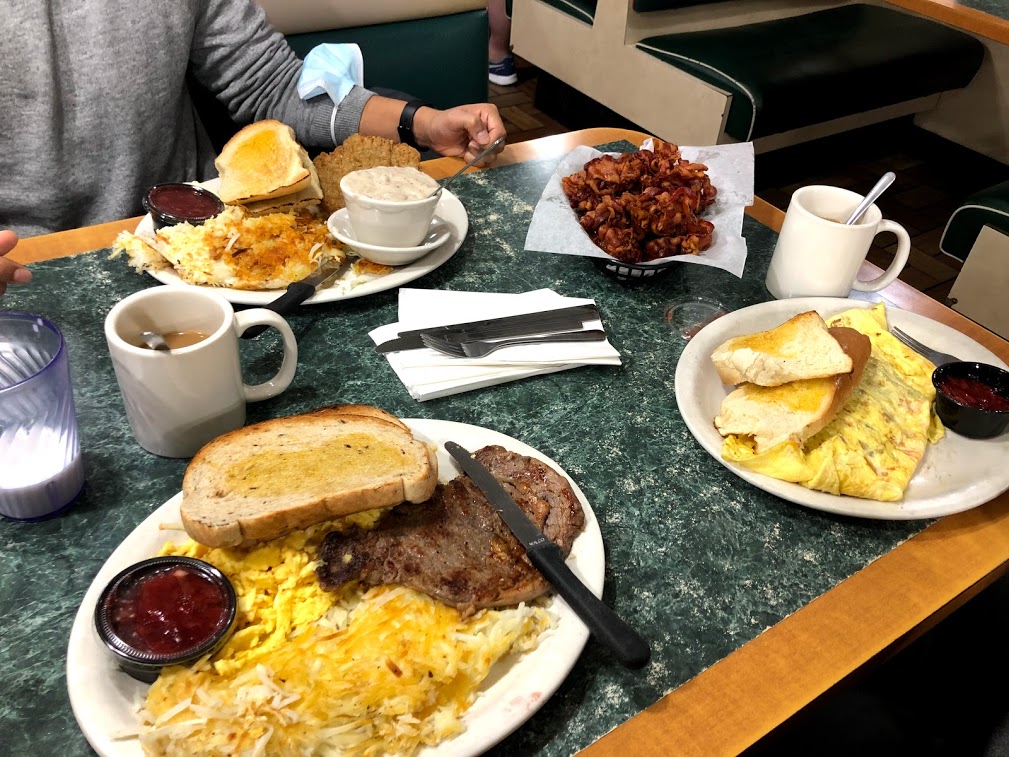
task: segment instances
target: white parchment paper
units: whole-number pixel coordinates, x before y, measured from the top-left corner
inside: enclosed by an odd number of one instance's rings
[[[649,262],[653,264],[670,260],[718,267],[741,278],[744,269],[747,251],[742,229],[745,208],[753,203],[754,159],[752,142],[704,147],[681,147],[681,154],[685,159],[707,165],[710,179],[717,191],[716,201],[700,216],[715,225],[711,248],[698,255],[680,255]],[[564,157],[549,180],[535,208],[525,242],[525,250],[614,259],[594,244],[579,224],[576,215],[563,191],[561,178],[580,171],[588,161],[603,154],[594,148],[581,145]],[[651,149],[651,139],[642,144],[643,149]]]

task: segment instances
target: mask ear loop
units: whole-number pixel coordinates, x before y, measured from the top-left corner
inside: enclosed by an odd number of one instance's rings
[[[335,120],[337,111],[335,103],[331,114],[330,125],[330,129],[331,139],[335,147],[337,142],[335,138]]]

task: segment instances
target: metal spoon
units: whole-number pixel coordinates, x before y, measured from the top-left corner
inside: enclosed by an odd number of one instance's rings
[[[428,196],[432,196],[440,192],[468,169],[485,157],[499,146],[505,142],[506,136],[501,136],[490,144],[485,148],[471,160],[463,166],[454,174],[449,177],[442,182],[438,189],[433,192]]]
[[[142,331],[140,335],[146,345],[153,350],[171,350],[164,338],[160,333],[151,331]]]
[[[846,220],[845,225],[851,225],[856,224],[865,212],[894,181],[896,177],[893,172],[886,172],[879,180],[855,209],[848,219]]]

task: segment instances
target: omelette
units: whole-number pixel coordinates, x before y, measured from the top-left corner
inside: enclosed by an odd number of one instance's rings
[[[198,226],[183,223],[161,228],[153,237],[124,231],[118,235],[113,245],[112,258],[125,253],[134,269],[154,271],[172,268],[185,283],[245,290],[263,290],[280,289],[309,275],[321,265],[330,262],[342,262],[347,256],[342,244],[332,237],[324,220],[311,212],[281,213],[252,216],[241,206],[229,206],[222,213]]]
[[[889,333],[884,306],[880,303],[868,309],[857,308],[843,312],[827,320],[830,326],[847,326],[864,334],[871,340],[872,350],[861,380],[844,406],[830,423],[801,445],[788,440],[757,455],[752,439],[730,434],[723,442],[722,457],[759,473],[836,495],[846,495],[882,501],[900,501],[929,444],[937,442],[944,434],[944,428],[933,410],[934,388],[930,380],[935,367],[931,362],[909,349]]]

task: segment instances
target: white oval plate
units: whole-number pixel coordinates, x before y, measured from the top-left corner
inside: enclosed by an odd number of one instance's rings
[[[742,479],[785,500],[828,512],[871,519],[902,520],[933,518],[967,510],[986,502],[1009,488],[1009,466],[1004,465],[1009,453],[1009,433],[990,440],[972,440],[948,431],[936,445],[930,443],[900,502],[887,502],[828,494],[766,476],[721,459],[722,438],[712,423],[724,398],[732,388],[722,384],[709,357],[716,347],[729,338],[772,328],[803,311],[816,310],[826,319],[847,309],[872,307],[871,301],[834,298],[797,298],[767,302],[732,312],[704,327],[686,344],[675,373],[675,397],[681,414],[690,432],[711,456]],[[929,318],[888,306],[886,312],[889,326],[895,326],[932,347],[965,359],[1007,367],[999,358],[966,335]]]
[[[409,247],[389,247],[362,242],[357,239],[346,208],[342,208],[331,215],[327,222],[329,230],[338,240],[351,247],[360,251],[368,252],[401,254],[405,255],[413,253],[421,254],[433,250],[446,241],[452,231],[441,217],[435,214],[428,231],[420,245]]]
[[[102,757],[143,757],[139,739],[121,736],[136,731],[135,707],[143,703],[148,686],[128,676],[113,663],[94,630],[93,615],[97,598],[104,586],[123,568],[157,553],[164,542],[186,538],[185,532],[160,528],[164,525],[181,527],[179,508],[182,498],[180,492],[147,517],[114,551],[93,580],[76,615],[69,640],[67,659],[67,682],[70,701],[79,726],[92,747]],[[463,716],[465,731],[440,745],[417,752],[428,757],[465,757],[479,754],[500,741],[530,718],[559,687],[580,655],[589,635],[586,627],[561,598],[553,596],[547,605],[557,618],[557,627],[543,636],[537,649],[517,657],[511,655],[496,665],[472,707]],[[575,540],[566,563],[597,597],[602,595],[605,563],[604,547],[596,518],[582,491],[557,463],[527,445],[501,433],[468,424],[428,419],[403,419],[419,437],[437,446],[440,479],[446,482],[461,472],[441,445],[450,439],[473,451],[489,444],[498,444],[511,451],[539,459],[567,477],[585,513],[585,529]]]
[[[410,264],[397,268],[390,273],[364,282],[346,291],[340,286],[340,277],[332,279],[306,300],[304,304],[320,304],[360,297],[388,290],[416,280],[440,266],[453,256],[462,244],[468,232],[468,215],[461,201],[448,190],[444,190],[435,211],[449,228],[450,233],[446,241],[430,253]],[[219,293],[233,304],[267,305],[283,294],[285,290],[244,290],[188,284],[182,281],[173,269],[169,268],[148,273],[163,284],[186,286],[194,286]],[[139,223],[134,233],[149,236],[154,234],[153,221],[148,213]],[[199,184],[214,192],[219,184],[218,178]]]

